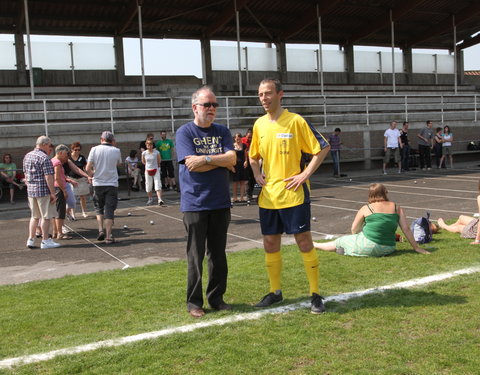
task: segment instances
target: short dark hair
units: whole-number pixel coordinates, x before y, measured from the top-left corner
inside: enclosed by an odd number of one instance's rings
[[[137,152],[137,150],[131,150],[129,154],[130,158],[134,158],[136,156]]]
[[[337,127],[338,128],[335,128],[334,132],[341,132],[341,129]]]
[[[259,84],[259,86],[263,84],[269,83],[273,83],[275,85],[275,89],[277,93],[281,91],[283,91],[282,82],[281,84],[280,80],[273,78],[265,78],[267,79],[263,79]]]

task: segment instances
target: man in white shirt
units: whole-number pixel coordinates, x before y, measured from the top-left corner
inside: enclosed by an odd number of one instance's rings
[[[398,125],[396,121],[391,121],[390,128],[385,131],[384,136],[384,148],[385,154],[383,166],[383,174],[387,175],[386,167],[391,158],[392,154],[393,154],[395,161],[398,165],[398,173],[401,173],[400,148],[402,148],[402,143],[399,130],[395,127]]]
[[[122,160],[120,150],[114,146],[115,139],[113,133],[108,131],[104,131],[101,136],[101,144],[92,148],[87,160],[86,170],[89,176],[93,177],[94,201],[99,232],[97,240],[102,241],[104,240],[106,244],[110,244],[114,242],[112,235],[112,231],[114,216],[114,212],[117,206],[118,198],[118,177],[117,166],[121,164]]]

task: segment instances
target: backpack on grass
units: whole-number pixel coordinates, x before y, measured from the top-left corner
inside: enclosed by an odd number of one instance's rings
[[[432,241],[432,233],[430,223],[430,214],[428,211],[426,217],[421,217],[414,220],[413,221],[410,228],[414,238],[416,242],[420,244],[427,243]]]

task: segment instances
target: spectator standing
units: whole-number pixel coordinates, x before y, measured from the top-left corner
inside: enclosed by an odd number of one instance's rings
[[[100,145],[93,147],[90,151],[87,161],[86,170],[89,176],[93,178],[94,198],[94,202],[99,233],[97,237],[98,241],[105,241],[105,244],[111,244],[115,242],[112,233],[114,214],[118,201],[118,173],[117,166],[122,164],[122,160],[120,150],[114,146],[115,139],[113,134],[109,131],[104,131],[101,136]]]
[[[62,239],[72,239],[68,234],[63,234],[62,228],[65,220],[66,214],[67,198],[68,200],[69,194],[67,188],[68,182],[67,184],[66,176],[63,164],[67,163],[69,156],[69,148],[65,145],[61,144],[55,147],[55,155],[51,160],[54,170],[54,183],[56,191],[56,206],[57,214],[54,222],[55,224],[53,228],[53,238]]]
[[[409,123],[406,120],[403,124],[402,128],[400,131],[400,137],[401,143],[403,146],[401,149],[401,164],[404,171],[409,171],[410,159],[410,148],[408,136]]]
[[[442,141],[443,143],[442,134],[442,129],[441,127],[437,127],[435,133],[435,135],[433,141],[433,149],[435,157],[436,165],[436,169],[441,168],[441,161],[443,161],[442,154]]]
[[[247,200],[245,196],[246,184],[248,179],[247,172],[247,151],[246,153],[247,145],[242,142],[242,138],[241,133],[235,133],[234,138],[234,148],[236,156],[235,172],[232,172],[232,177],[233,181],[232,188],[232,201],[233,203]],[[238,197],[238,192],[240,195],[240,200]]]
[[[35,232],[40,218],[42,218],[41,228],[42,234],[41,248],[44,249],[59,247],[61,245],[49,238],[50,220],[57,215],[55,207],[56,196],[54,182],[54,171],[52,163],[48,155],[50,151],[51,139],[45,136],[40,136],[36,142],[36,146],[34,150],[26,154],[23,161],[23,169],[25,176],[25,182],[27,186],[27,190],[29,205],[31,212],[31,217],[29,227],[29,235],[26,246],[31,249],[35,247]]]
[[[318,314],[326,311],[319,293],[319,262],[317,253],[314,248],[310,228],[310,190],[307,182],[329,152],[330,147],[324,137],[302,117],[283,108],[281,103],[284,93],[280,81],[272,78],[261,81],[258,90],[258,97],[266,113],[255,122],[249,156],[256,181],[262,188],[258,199],[260,220],[265,252],[265,260],[271,291],[254,306],[262,308],[282,301],[281,278],[282,259],[281,254],[281,238],[283,233],[293,234],[302,256],[309,285],[309,294],[311,298],[311,313]],[[302,152],[313,155],[312,159],[305,169],[301,169]],[[260,160],[264,162],[260,170]]]
[[[16,179],[17,169],[16,164],[12,160],[11,154],[8,153],[3,155],[2,163],[0,163],[0,178],[4,180],[8,184],[10,195],[10,203],[15,205],[14,196],[14,185],[21,190],[23,189],[23,186],[17,183]]]
[[[145,166],[145,187],[148,197],[147,205],[153,205],[153,200],[152,193],[154,187],[155,189],[158,200],[158,205],[163,207],[164,203],[161,196],[162,190],[160,175],[160,167],[161,159],[159,151],[154,148],[154,144],[153,140],[147,140],[146,143],[147,150],[142,153],[142,162]]]
[[[389,128],[384,133],[384,150],[385,154],[383,166],[383,174],[386,175],[387,173],[386,168],[393,154],[396,163],[398,163],[398,173],[401,173],[401,167],[402,165],[400,157],[400,149],[402,148],[402,144],[399,131],[396,127],[398,122],[392,121]]]
[[[330,134],[328,141],[330,145],[330,153],[332,158],[333,166],[333,177],[343,177],[347,176],[340,173],[340,160],[341,138],[340,140],[341,129],[336,127],[333,134]]]
[[[90,187],[88,177],[76,173],[72,169],[69,175],[70,179],[77,183],[73,190],[75,196],[79,197],[83,217],[86,218],[87,216],[87,205],[86,198],[90,193]],[[80,142],[75,142],[71,144],[70,149],[71,150],[70,161],[81,170],[84,171],[87,163],[87,159],[81,153],[82,146]]]
[[[446,168],[446,161],[444,160],[447,155],[448,155],[450,163],[450,168],[453,168],[453,158],[451,149],[453,140],[453,135],[448,125],[446,125],[443,130],[442,139],[442,157],[440,163],[442,167]]]
[[[433,147],[433,142],[434,134],[432,129],[433,123],[431,120],[426,121],[426,126],[416,135],[419,139],[418,144],[419,150],[420,168],[423,170],[431,170],[431,150]]]
[[[188,273],[186,306],[191,317],[199,318],[204,315],[202,285],[203,260],[207,252],[209,280],[206,293],[209,305],[216,310],[228,310],[232,307],[225,303],[223,297],[227,287],[228,266],[225,252],[227,237],[227,232],[231,217],[230,210],[229,172],[235,164],[235,153],[230,132],[227,128],[214,122],[218,105],[215,94],[205,85],[192,94],[192,108],[194,115],[194,120],[180,127],[176,136],[176,142],[181,190],[181,210],[184,215],[183,219],[187,234],[187,253]]]
[[[167,190],[171,189],[173,190],[177,190],[175,179],[173,160],[174,148],[174,142],[170,139],[167,138],[167,133],[164,129],[160,134],[161,139],[157,141],[155,147],[160,153],[161,161],[160,165],[161,171],[162,186]]]
[[[247,166],[246,170],[248,179],[246,188],[247,200],[250,201],[253,199],[253,192],[256,184],[252,169],[251,168],[250,161],[248,155],[251,143],[253,133],[253,129],[252,128],[248,128],[244,137],[242,137],[242,143],[246,145],[247,159]]]

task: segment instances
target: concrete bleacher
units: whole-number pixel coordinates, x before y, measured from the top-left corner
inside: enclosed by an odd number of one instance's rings
[[[157,134],[161,129],[174,130],[192,118],[190,95],[199,86],[192,84],[173,85],[157,84],[147,86],[147,97],[143,98],[141,85],[45,86],[35,87],[36,100],[30,99],[30,87],[0,87],[0,151],[11,150],[19,156],[31,147],[37,135],[46,134],[45,109],[47,113],[48,133],[56,143],[69,143],[73,140],[80,140],[86,147],[95,144],[101,131],[113,128],[125,155],[141,141],[149,131]],[[391,95],[392,85],[325,85],[325,97],[320,95],[320,84],[284,84],[285,92],[283,105],[291,111],[300,113],[324,133],[329,133],[336,127],[342,127],[342,136],[346,144],[355,144],[359,150],[348,154],[352,161],[358,161],[368,157],[372,160],[379,159],[383,142],[383,132],[393,118],[400,122],[408,116],[412,130],[411,137],[415,142],[417,129],[423,127],[426,120],[433,120],[436,127],[442,120],[455,129],[456,143],[454,152],[459,153],[466,149],[466,144],[460,143],[476,139],[476,124],[474,118],[476,88],[470,85],[457,86],[458,95],[453,94],[453,85],[397,85],[397,95]],[[245,132],[263,112],[258,100],[255,87],[254,91],[244,93],[249,96],[240,97],[236,95],[225,97],[223,91],[216,92],[221,106],[216,114],[218,122],[230,125],[230,130]],[[406,102],[409,108],[408,115],[405,111]],[[371,151],[368,155],[364,152],[367,148]]]

